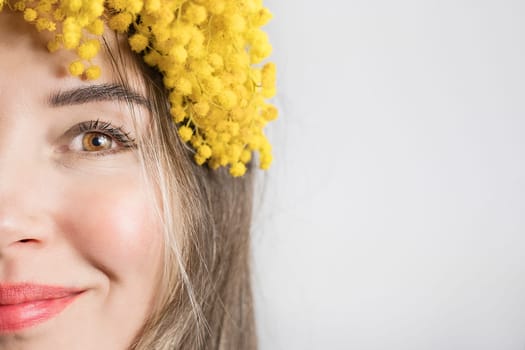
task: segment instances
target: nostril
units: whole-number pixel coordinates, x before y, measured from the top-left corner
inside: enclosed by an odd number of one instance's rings
[[[18,243],[29,243],[36,242],[36,240],[34,239],[23,239],[18,241],[20,242]]]
[[[12,241],[12,243],[8,246],[23,248],[27,248],[39,246],[42,241],[37,238],[23,238],[16,240]]]

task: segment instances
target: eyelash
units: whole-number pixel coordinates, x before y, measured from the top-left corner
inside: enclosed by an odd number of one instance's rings
[[[135,148],[137,147],[135,139],[131,137],[129,132],[127,132],[121,127],[116,127],[109,122],[97,119],[83,122],[76,125],[72,130],[77,137],[87,133],[99,133],[108,137],[111,138],[112,142],[116,142],[119,147],[94,152],[92,151],[83,151],[82,153],[86,155],[101,156],[113,154]]]

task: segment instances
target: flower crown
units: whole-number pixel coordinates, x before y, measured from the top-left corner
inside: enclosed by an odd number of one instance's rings
[[[228,165],[231,176],[242,176],[246,171],[246,165],[251,159],[253,152],[259,152],[259,167],[267,170],[272,160],[271,147],[263,132],[264,125],[277,117],[277,109],[265,100],[275,95],[275,65],[271,63],[260,64],[272,52],[267,35],[260,28],[271,18],[271,14],[262,4],[262,0],[22,0],[18,1],[0,0],[0,11],[4,5],[22,13],[25,20],[35,25],[37,30],[54,32],[54,37],[47,43],[50,52],[63,48],[76,51],[78,58],[69,65],[69,73],[87,79],[97,79],[102,71],[90,62],[99,52],[101,45],[99,40],[105,29],[105,22],[111,29],[121,33],[127,33],[130,46],[133,51],[141,54],[145,62],[162,73],[165,86],[169,92],[170,111],[182,140],[191,144],[195,150],[194,159],[200,165],[207,163],[213,169]]]

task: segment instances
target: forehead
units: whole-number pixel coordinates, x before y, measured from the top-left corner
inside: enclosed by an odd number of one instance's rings
[[[68,71],[69,65],[78,58],[74,51],[62,49],[50,54],[47,48],[47,43],[53,38],[54,34],[46,31],[38,32],[34,25],[26,22],[23,18],[23,14],[19,12],[13,12],[4,8],[0,13],[0,48],[2,55],[0,62],[0,73],[4,76],[9,72],[18,74],[22,71],[33,76],[35,81],[39,79],[54,84],[58,83],[67,85],[76,84],[90,84],[94,81],[86,81],[70,75]],[[95,83],[119,82],[123,79],[136,90],[143,91],[139,72],[126,40],[123,36],[118,36],[112,31],[106,28],[104,36],[98,38],[101,43],[101,52],[90,62],[101,67],[102,75]]]

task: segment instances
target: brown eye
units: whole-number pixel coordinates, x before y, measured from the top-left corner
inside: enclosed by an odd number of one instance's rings
[[[102,133],[96,132],[88,132],[83,135],[82,141],[82,146],[84,151],[91,151],[91,152],[108,150],[112,148],[112,138]]]

